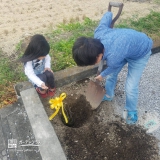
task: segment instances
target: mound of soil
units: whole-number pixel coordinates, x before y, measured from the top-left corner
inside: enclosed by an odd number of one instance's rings
[[[105,126],[95,121],[94,120],[86,129],[82,128],[78,130],[68,129],[65,130],[65,134],[64,138],[65,142],[65,146],[67,146],[66,152],[69,160],[76,160],[74,159],[81,160],[136,160],[158,160],[158,152],[157,154],[158,149],[156,145],[156,140],[153,136],[147,135],[145,131],[138,127],[136,127],[126,126],[121,123],[117,121],[109,123]]]
[[[63,148],[68,160],[160,160],[159,153],[158,142],[156,138],[149,134],[147,134],[145,130],[139,126],[133,125],[134,126],[126,125],[122,118],[114,114],[114,109],[113,102],[104,102],[99,106],[97,110],[92,111],[90,104],[86,101],[85,94],[85,90],[87,83],[85,80],[84,82],[78,83],[68,86],[59,89],[60,92],[64,91],[67,93],[67,97],[64,102],[65,110],[69,119],[71,123],[70,125],[66,125],[63,118],[61,113],[52,120],[51,122],[55,130]],[[48,102],[43,100],[44,106],[49,117],[53,112],[49,107]]]

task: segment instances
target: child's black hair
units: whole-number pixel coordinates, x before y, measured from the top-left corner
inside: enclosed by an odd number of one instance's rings
[[[74,60],[78,66],[82,66],[93,65],[96,63],[97,58],[99,54],[103,53],[104,47],[102,43],[101,43],[99,39],[89,38],[85,37],[81,37],[77,39],[74,44],[72,50],[72,55]]]
[[[50,47],[47,41],[43,35],[37,34],[35,35],[31,38],[30,42],[27,47],[23,55],[19,60],[24,63],[29,62],[27,61],[31,61],[40,57],[45,56],[49,53],[50,49]]]

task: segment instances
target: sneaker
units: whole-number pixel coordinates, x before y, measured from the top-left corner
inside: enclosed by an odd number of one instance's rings
[[[137,121],[138,120],[137,111],[128,111],[126,121],[127,124],[135,124]]]
[[[126,121],[128,113],[128,112],[125,108],[123,112],[123,117],[125,121]]]
[[[112,98],[108,98],[105,94],[102,100],[103,101],[112,101]]]
[[[56,89],[55,87],[53,90],[52,88],[52,92],[49,88],[48,91],[48,96],[53,97],[55,95]]]
[[[47,92],[43,94],[41,92],[39,88],[37,86],[36,90],[39,95],[43,98],[49,97],[48,96]]]

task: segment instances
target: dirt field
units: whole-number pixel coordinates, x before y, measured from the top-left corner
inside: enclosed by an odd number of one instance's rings
[[[86,16],[90,18],[95,20],[99,20],[106,11],[108,6],[109,0],[91,0],[93,1],[83,0],[42,0],[0,0],[0,46],[5,54],[10,55],[15,52],[15,47],[18,42],[25,37],[32,35],[36,33],[42,33],[48,31],[48,28],[52,29],[56,28],[56,25],[63,22],[68,22],[74,18],[81,20]],[[122,13],[121,18],[131,17],[134,15],[143,16],[147,14],[152,10],[159,11],[160,9],[160,5],[154,3],[154,0],[124,0],[124,8]],[[116,9],[114,9],[112,13],[116,13]],[[122,2],[122,0],[117,0],[117,2]]]

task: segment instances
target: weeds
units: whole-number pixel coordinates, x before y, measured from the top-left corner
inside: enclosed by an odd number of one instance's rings
[[[121,23],[117,25],[116,26],[116,27],[125,28],[131,28],[145,33],[153,39],[155,40],[156,39],[160,37],[160,12],[155,12],[151,11],[151,13],[145,17],[140,18],[138,19],[136,15],[134,18],[121,21]]]
[[[21,64],[14,60],[15,61],[11,61],[9,58],[5,57],[4,59],[1,55],[0,58],[1,56],[0,61],[0,85],[2,85],[7,86],[8,84],[8,82],[15,82],[20,80],[24,80],[25,76],[24,78],[24,73],[22,72],[22,68]]]
[[[15,90],[14,92],[14,87],[13,87],[15,83],[19,81],[23,81],[26,80],[26,76],[25,78],[23,71],[22,73],[22,65],[21,67],[19,63],[19,65],[13,61],[11,63],[11,60],[9,58],[1,56],[2,52],[1,50],[0,53],[0,108],[5,105],[10,104],[16,101]]]
[[[71,52],[73,44],[75,40],[76,39],[81,36],[93,36],[93,33],[95,28],[97,24],[97,22],[93,21],[86,17],[83,23],[77,22],[66,24],[59,24],[57,30],[53,31],[52,34],[48,34],[45,36],[49,37],[50,41],[49,40],[51,50],[50,53],[52,57],[52,69],[55,71],[61,70],[66,68],[71,67],[75,65],[75,62],[73,61]]]
[[[160,4],[160,1],[158,0],[153,0],[156,2],[154,3]]]

